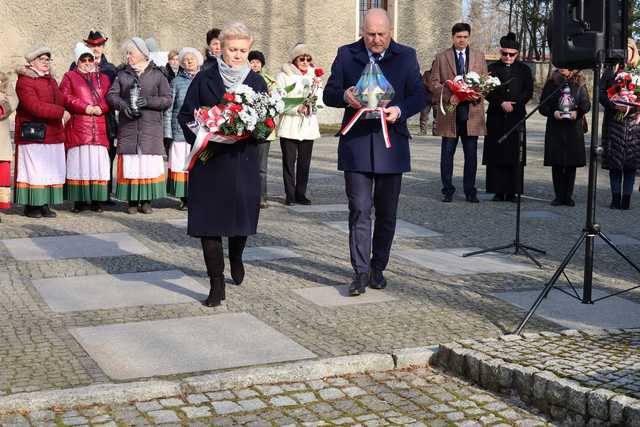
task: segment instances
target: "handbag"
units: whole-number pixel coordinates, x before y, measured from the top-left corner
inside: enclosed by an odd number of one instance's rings
[[[46,131],[47,125],[41,122],[23,122],[20,127],[20,136],[21,140],[26,141],[37,141],[41,142],[45,140],[46,135]]]

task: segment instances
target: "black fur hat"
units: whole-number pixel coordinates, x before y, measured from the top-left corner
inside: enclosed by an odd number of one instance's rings
[[[520,50],[520,44],[516,39],[516,35],[512,32],[510,32],[504,36],[500,39],[500,47],[502,48],[509,49],[513,49]]]

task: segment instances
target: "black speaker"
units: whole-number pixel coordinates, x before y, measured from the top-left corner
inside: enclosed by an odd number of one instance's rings
[[[552,19],[549,32],[551,48],[551,60],[556,67],[575,69],[592,68],[597,62],[605,62],[609,63],[624,62],[626,55],[627,33],[627,0],[554,0]]]

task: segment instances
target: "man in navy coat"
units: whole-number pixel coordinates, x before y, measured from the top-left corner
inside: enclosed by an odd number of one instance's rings
[[[401,187],[402,173],[410,171],[409,133],[406,120],[424,109],[429,98],[422,82],[415,49],[395,43],[391,38],[393,30],[388,14],[382,9],[370,9],[365,17],[361,39],[355,43],[340,47],[331,69],[331,74],[324,91],[323,100],[326,105],[345,109],[343,127],[362,106],[354,96],[352,92],[368,62],[377,62],[386,78],[395,89],[395,96],[383,110],[388,127],[391,148],[386,148],[380,119],[359,119],[347,134],[340,137],[338,148],[338,169],[344,171],[346,192],[349,202],[349,238],[351,262],[355,272],[355,277],[349,289],[350,295],[356,296],[365,292],[367,286],[377,289],[387,287],[383,272],[387,265],[395,231],[397,207]],[[371,233],[371,207],[375,207],[375,224],[372,240]]]

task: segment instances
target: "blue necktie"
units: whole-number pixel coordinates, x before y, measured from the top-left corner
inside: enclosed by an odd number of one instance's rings
[[[465,59],[464,54],[463,52],[459,52],[458,57],[458,67],[457,74],[460,75],[464,75],[465,73]]]

